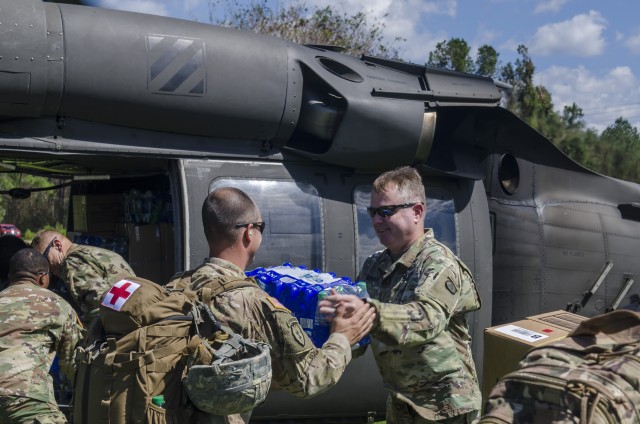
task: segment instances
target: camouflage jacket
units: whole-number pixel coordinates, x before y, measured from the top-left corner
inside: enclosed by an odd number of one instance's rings
[[[358,279],[366,282],[371,304],[376,308],[378,317],[371,333],[372,339],[371,346],[386,388],[397,398],[409,404],[423,417],[430,420],[438,420],[457,416],[481,408],[481,395],[471,351],[471,341],[466,320],[465,313],[479,309],[480,302],[472,275],[466,266],[445,246],[434,239],[432,229],[428,229],[395,263],[387,250],[377,252],[366,260]]]
[[[211,308],[216,318],[236,332],[248,339],[268,343],[271,347],[273,378],[279,387],[299,397],[310,397],[321,393],[336,384],[351,359],[351,350],[348,339],[343,334],[332,334],[321,349],[316,348],[295,317],[276,299],[271,297],[257,286],[238,288],[221,293],[213,299]],[[233,264],[218,258],[209,258],[206,262],[195,270],[191,278],[191,288],[195,290],[205,286],[213,277],[222,275],[239,278],[246,278],[243,272]]]
[[[11,285],[0,293],[0,376],[0,396],[15,396],[26,397],[55,404],[52,377],[48,374],[57,353],[61,372],[71,381],[75,370],[73,356],[75,347],[82,340],[84,329],[72,307],[63,299],[51,291],[28,282],[19,282]]]
[[[84,323],[88,323],[98,315],[101,295],[111,287],[111,277],[123,273],[135,276],[133,271],[125,260],[115,252],[97,247],[84,245],[72,244],[67,253],[62,265],[63,279],[68,288],[73,300],[79,308],[81,317]]]

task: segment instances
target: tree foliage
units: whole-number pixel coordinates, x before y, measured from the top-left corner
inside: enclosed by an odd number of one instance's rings
[[[565,128],[569,130],[574,129],[580,129],[584,127],[584,120],[583,122],[584,115],[583,110],[575,102],[570,106],[565,106],[563,110],[562,121],[565,126]]]
[[[25,199],[12,198],[5,192],[11,189],[20,188],[31,190],[44,188],[59,184],[61,181],[23,173],[2,173],[0,177],[0,190],[4,193],[0,195],[0,221],[15,224],[24,234],[27,229],[38,230],[47,226],[65,224],[66,214],[68,206],[69,188],[64,188],[52,190],[33,191],[29,197]]]
[[[475,63],[471,56],[471,48],[465,40],[460,38],[450,38],[452,39],[442,41],[436,44],[435,50],[429,53],[428,65],[452,70],[462,72],[471,73],[488,76],[493,76],[497,70],[499,53],[492,46],[486,45],[481,46],[478,50]]]
[[[247,5],[227,0],[218,0],[209,3],[211,23],[275,36],[302,44],[339,46],[344,49],[344,53],[354,55],[366,54],[394,58],[399,58],[398,45],[405,40],[399,37],[387,42],[384,36],[385,24],[379,20],[371,17],[364,11],[353,13],[339,12],[332,6],[321,7],[309,6],[302,0],[296,1],[275,9],[270,7],[267,0],[255,1]]]
[[[479,75],[487,76],[491,77],[495,75],[498,66],[499,54],[492,46],[488,45],[482,45],[478,50],[477,57],[475,63],[475,73]]]
[[[457,37],[437,44],[435,50],[429,53],[429,65],[466,72],[491,76],[498,75],[500,79],[513,87],[506,94],[506,107],[538,131],[547,137],[570,157],[586,167],[602,174],[640,183],[640,170],[637,166],[640,160],[640,136],[637,129],[621,116],[600,135],[585,126],[583,109],[574,103],[570,106],[565,106],[561,114],[555,111],[551,93],[542,85],[535,85],[534,80],[536,68],[526,46],[522,45],[517,47],[518,58],[512,63],[510,62],[501,67],[497,64],[498,53],[490,46],[485,45],[478,49],[478,56],[474,65],[469,55],[470,50],[468,44]]]
[[[640,141],[640,136],[637,129],[630,124],[626,119],[619,117],[613,124],[605,129],[600,138],[605,142],[617,144],[626,150],[630,150],[639,147]]]
[[[429,55],[428,65],[449,69],[461,72],[473,72],[473,62],[470,56],[470,48],[465,40],[458,38],[452,38],[449,40],[441,41],[436,45],[436,49],[432,52]]]
[[[507,107],[540,132],[545,135],[570,157],[582,165],[599,173],[631,181],[640,182],[640,171],[636,165],[640,159],[640,136],[637,129],[621,116],[599,136],[592,129],[585,129],[583,110],[575,102],[570,106],[565,106],[561,115],[554,111],[551,95],[545,87],[533,83],[535,67],[526,47],[522,45],[517,48],[519,56],[514,65],[508,63],[502,70],[501,76],[514,87],[509,94]]]

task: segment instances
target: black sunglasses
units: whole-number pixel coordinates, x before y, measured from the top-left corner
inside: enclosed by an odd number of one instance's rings
[[[415,202],[413,203],[409,203],[394,205],[388,205],[375,208],[369,207],[367,209],[368,215],[372,218],[377,214],[383,218],[387,218],[393,215],[398,212],[398,210],[412,207],[418,204],[422,204],[422,202]]]
[[[255,228],[257,228],[262,234],[264,230],[266,225],[266,222],[262,221],[261,222],[249,223],[236,224],[235,227],[238,228],[247,227],[251,225]]]
[[[53,246],[53,244],[56,239],[56,237],[54,237],[51,241],[46,248],[43,253],[43,256],[48,259],[48,255],[50,250]]]

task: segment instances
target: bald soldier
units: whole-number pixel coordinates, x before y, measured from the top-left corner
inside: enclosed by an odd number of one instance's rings
[[[295,317],[277,300],[271,297],[253,281],[246,278],[244,271],[252,262],[262,242],[262,234],[266,225],[256,204],[247,194],[237,188],[220,188],[210,193],[203,203],[202,218],[210,256],[201,266],[188,273],[190,288],[194,290],[207,287],[214,291],[220,284],[225,284],[225,290],[212,299],[210,307],[216,318],[235,332],[246,338],[269,344],[271,349],[273,380],[279,387],[299,397],[309,397],[322,393],[337,383],[351,359],[351,347],[369,331],[375,317],[371,308],[366,307],[348,318],[344,316],[344,309],[338,309],[332,323],[332,333],[322,348],[316,348]],[[209,417],[213,423],[247,423],[251,415],[251,411],[244,414],[225,417]],[[226,289],[226,285],[235,280],[252,281],[252,285]],[[181,275],[179,279],[184,284],[185,276]],[[226,282],[220,283],[220,276]]]
[[[44,255],[49,262],[53,274],[62,279],[67,288],[83,322],[87,325],[98,315],[101,295],[112,286],[108,283],[112,277],[118,274],[136,275],[128,264],[119,254],[109,250],[93,246],[75,244],[58,232],[50,230],[44,230],[37,234],[32,242],[32,246]]]
[[[54,395],[53,382],[49,371],[57,353],[61,372],[71,381],[75,370],[73,363],[73,355],[75,347],[82,339],[84,330],[73,308],[63,299],[48,289],[50,275],[48,262],[38,251],[26,247],[14,254],[10,261],[10,269],[9,273],[10,285],[0,293],[0,423],[67,423],[66,419],[58,408]]]

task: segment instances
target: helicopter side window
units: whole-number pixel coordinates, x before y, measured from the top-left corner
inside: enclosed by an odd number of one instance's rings
[[[221,187],[235,187],[244,191],[252,197],[259,207],[266,225],[263,235],[261,247],[258,251],[251,267],[267,267],[288,262],[294,265],[302,265],[312,269],[323,269],[323,249],[322,202],[317,190],[310,184],[298,182],[277,180],[256,180],[233,178],[216,179],[209,187],[210,192]]]
[[[433,228],[436,239],[451,249],[456,255],[458,251],[458,242],[456,236],[456,216],[453,196],[440,188],[427,188],[427,210],[425,220],[425,228]],[[366,259],[375,252],[385,248],[379,242],[366,209],[369,205],[372,189],[371,185],[364,185],[354,188],[354,201],[356,217],[357,235],[357,262],[356,267],[358,272]]]

